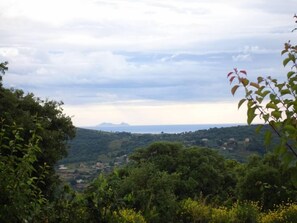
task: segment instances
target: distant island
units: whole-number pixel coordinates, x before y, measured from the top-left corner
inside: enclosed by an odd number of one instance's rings
[[[130,126],[128,123],[122,122],[119,124],[110,123],[106,122],[104,122],[100,124],[95,127],[119,127],[126,126]]]

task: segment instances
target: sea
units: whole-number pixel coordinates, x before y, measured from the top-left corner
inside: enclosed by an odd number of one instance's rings
[[[131,133],[148,134],[160,134],[165,133],[172,134],[176,133],[192,132],[200,130],[206,130],[212,128],[216,128],[229,127],[243,125],[245,124],[236,124],[232,123],[234,124],[204,124],[172,125],[120,125],[108,126],[104,126],[86,127],[89,129],[99,130],[103,131],[112,132],[127,132]]]

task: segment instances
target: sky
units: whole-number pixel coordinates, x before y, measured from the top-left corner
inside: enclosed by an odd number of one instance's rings
[[[240,90],[234,98],[230,92],[231,87],[225,75],[234,68],[246,69],[250,80],[260,75],[266,76],[270,75],[280,79],[284,78],[285,71],[282,65],[281,51],[285,42],[296,39],[296,34],[291,32],[295,25],[293,16],[296,12],[297,0],[185,0],[54,0],[0,0],[0,61],[9,61],[9,70],[3,78],[5,87],[21,88],[26,92],[32,92],[40,98],[65,102],[63,108],[65,113],[71,117],[75,126],[93,126],[104,122],[119,123],[123,122],[135,125],[176,124],[246,123],[246,108],[237,109],[237,102],[244,96]]]

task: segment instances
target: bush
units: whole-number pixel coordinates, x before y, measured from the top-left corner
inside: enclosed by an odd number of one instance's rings
[[[211,214],[211,221],[209,222],[214,223],[229,223],[231,218],[231,217],[230,213],[228,209],[224,207],[221,207],[217,208],[213,208]]]
[[[279,206],[276,210],[274,210],[262,215],[260,222],[263,223],[292,223],[297,222],[297,204],[293,204],[291,203]]]
[[[235,203],[230,211],[231,219],[233,220],[230,222],[242,222],[251,223],[258,222],[259,215],[260,211],[260,209],[257,203],[255,202],[250,202],[244,201],[246,202],[239,202]]]
[[[235,203],[231,209],[227,209],[226,207],[216,207],[216,208],[206,204],[200,200],[201,201],[195,201],[188,199],[182,202],[182,212],[183,222],[196,222],[202,223],[206,222],[217,223],[236,223],[240,222],[241,223],[257,223],[260,216],[260,208],[257,203],[253,202],[239,202]]]
[[[185,222],[209,222],[211,219],[211,207],[207,206],[209,205],[204,204],[204,202],[200,200],[199,201],[195,201],[189,198],[189,199],[186,200],[182,202],[182,215]]]
[[[140,212],[135,212],[134,210],[130,209],[123,209],[118,212],[117,214],[115,211],[113,215],[115,222],[122,223],[144,223],[146,222],[144,218]]]

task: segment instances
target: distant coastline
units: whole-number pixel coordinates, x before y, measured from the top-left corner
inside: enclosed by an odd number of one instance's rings
[[[153,134],[170,133],[170,134],[186,132],[193,132],[199,130],[214,128],[230,127],[234,126],[245,125],[241,123],[223,124],[201,124],[171,125],[130,125],[126,123],[123,125],[112,124],[108,123],[110,125],[102,124],[91,127],[82,127],[88,129],[105,131],[110,132],[125,132],[134,133],[149,134]]]

